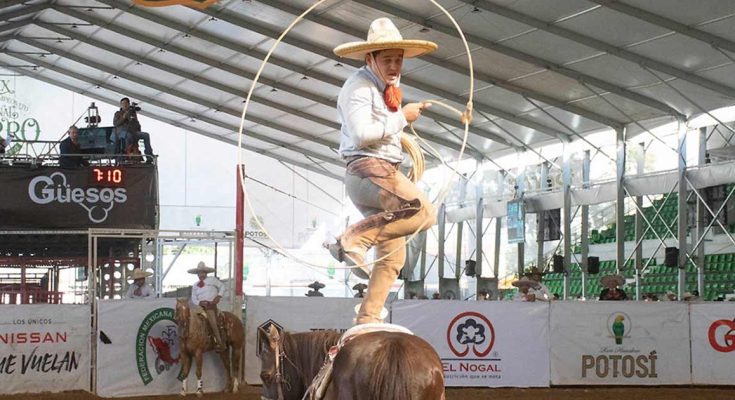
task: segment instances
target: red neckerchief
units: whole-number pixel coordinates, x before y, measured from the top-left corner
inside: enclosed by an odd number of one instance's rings
[[[204,281],[199,281],[197,285],[199,288],[203,288],[205,285]]]
[[[392,112],[396,112],[401,107],[402,95],[400,88],[393,85],[386,85],[384,92],[384,101],[388,109]]]

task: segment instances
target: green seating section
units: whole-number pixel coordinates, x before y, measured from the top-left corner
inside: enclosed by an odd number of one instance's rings
[[[706,255],[705,260],[705,287],[704,300],[715,300],[718,296],[733,292],[735,288],[735,253],[725,254]],[[677,292],[678,272],[676,268],[672,268],[657,264],[656,259],[651,259],[646,273],[641,279],[641,293],[654,293],[660,298],[668,291]],[[616,273],[615,261],[600,261],[600,274],[590,275],[588,282],[588,293],[592,299],[603,290],[599,282],[599,278],[607,274]],[[581,269],[577,263],[571,265],[570,280],[570,296],[577,297],[581,295]],[[561,295],[563,291],[563,273],[548,273],[544,278],[544,282],[552,294],[557,293]],[[697,287],[697,271],[693,264],[689,263],[686,269],[686,291],[693,292]],[[622,275],[633,280],[634,276],[633,266],[630,261],[626,267],[622,269]],[[635,291],[635,284],[625,286],[626,292],[631,296]],[[508,296],[512,298],[512,291]]]

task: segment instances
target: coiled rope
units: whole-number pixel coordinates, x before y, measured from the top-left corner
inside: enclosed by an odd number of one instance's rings
[[[464,111],[460,111],[455,108],[436,100],[427,100],[423,102],[436,104],[457,113],[460,121],[464,126],[464,134],[455,168],[450,168],[456,172],[465,150],[472,116],[474,85],[474,71],[472,57],[467,40],[459,25],[452,15],[435,0],[428,0],[445,14],[455,27],[462,41],[467,55],[470,80],[468,100]],[[238,164],[243,165],[242,141],[245,119],[252,95],[262,73],[272,54],[283,39],[293,28],[299,22],[314,9],[327,0],[319,0],[295,19],[281,34],[271,47],[262,62],[252,82],[244,103],[238,134]],[[246,203],[255,217],[253,219],[258,227],[272,242],[274,248],[282,254],[300,263],[317,268],[349,269],[368,266],[388,257],[400,249],[399,248],[373,261],[355,266],[329,266],[313,263],[297,256],[286,249],[276,240],[271,236],[258,217],[247,193],[245,182],[245,174],[240,174],[241,185]],[[411,174],[411,181],[417,182],[423,172],[425,164],[421,150],[416,143],[407,144],[411,139],[402,134],[401,139],[402,146],[414,162]],[[445,185],[432,203],[440,203],[444,201],[452,180],[447,178]],[[437,155],[440,153],[417,134],[411,123],[410,128],[414,136]],[[410,243],[416,236],[420,232],[425,228],[423,223],[419,228],[406,239],[406,244]],[[443,164],[448,166],[447,162],[442,161]]]

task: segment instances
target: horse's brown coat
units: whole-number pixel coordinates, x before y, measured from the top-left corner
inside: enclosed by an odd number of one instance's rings
[[[201,380],[202,373],[203,353],[214,350],[214,341],[209,333],[208,323],[204,318],[192,312],[188,299],[177,299],[175,319],[179,327],[180,353],[182,367],[180,376],[187,377],[190,372],[192,357],[196,360],[196,379]],[[227,312],[220,312],[224,317],[224,326],[221,333],[227,347],[226,351],[219,353],[225,369],[228,373],[226,391],[237,390],[232,378],[238,378],[241,374],[240,367],[244,341],[244,331],[242,323],[238,320],[234,314]]]

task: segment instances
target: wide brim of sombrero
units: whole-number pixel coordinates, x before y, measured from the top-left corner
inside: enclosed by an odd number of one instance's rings
[[[200,267],[189,269],[187,272],[191,274],[196,274],[200,272],[204,272],[209,273],[215,272],[215,269],[210,267],[205,267],[207,266],[203,267]]]
[[[433,42],[422,40],[400,40],[402,41],[366,42],[354,42],[346,43],[336,47],[333,51],[337,56],[351,59],[364,60],[366,54],[376,51],[391,49],[399,49],[404,50],[403,58],[412,58],[427,54],[434,51],[438,48],[437,44]]]
[[[131,277],[133,280],[142,279],[149,277],[153,275],[153,273],[145,271],[135,270],[131,275]]]
[[[535,289],[539,289],[541,287],[539,283],[534,281],[528,280],[518,280],[511,283],[511,285],[516,287],[527,286]]]
[[[621,286],[625,283],[625,279],[621,276],[617,275],[609,275],[601,278],[600,281],[601,284],[606,285],[613,283],[614,283],[619,286]]]

